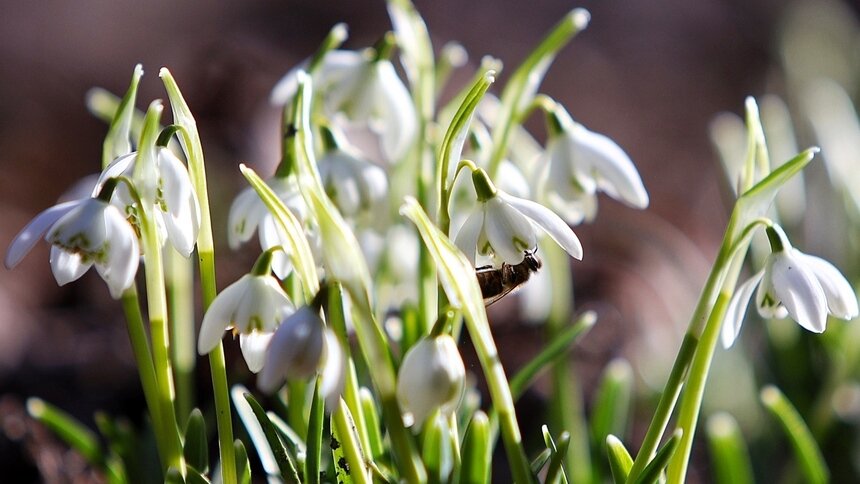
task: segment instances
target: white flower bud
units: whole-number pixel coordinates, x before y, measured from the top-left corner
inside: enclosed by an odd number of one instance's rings
[[[440,336],[425,338],[414,345],[406,354],[401,365],[397,381],[397,396],[408,424],[419,424],[430,414],[437,409],[444,413],[453,412],[459,403],[463,393],[465,378],[465,368],[455,342],[449,334]]]

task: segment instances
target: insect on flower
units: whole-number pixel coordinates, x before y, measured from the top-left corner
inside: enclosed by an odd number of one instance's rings
[[[505,296],[529,280],[532,274],[537,272],[542,266],[542,261],[537,256],[535,251],[525,251],[524,260],[518,264],[513,264],[502,263],[501,267],[497,269],[490,265],[476,268],[476,274],[484,300],[485,306],[489,306]]]

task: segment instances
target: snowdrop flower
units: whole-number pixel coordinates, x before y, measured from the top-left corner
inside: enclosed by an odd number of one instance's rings
[[[315,88],[323,102],[325,114],[333,118],[340,112],[351,122],[365,125],[380,137],[382,149],[389,160],[396,161],[403,157],[412,144],[417,134],[416,111],[409,92],[398,76],[388,57],[393,46],[393,36],[386,36],[379,47],[362,52],[335,50],[326,53],[319,68],[312,73]],[[290,71],[274,88],[271,97],[272,103],[278,105],[288,104],[295,94],[298,86],[298,72],[306,67],[306,63]]]
[[[261,255],[251,272],[245,275],[219,293],[206,312],[201,325],[198,341],[198,352],[202,355],[207,354],[215,348],[227,329],[232,329],[234,334],[239,334],[242,351],[250,370],[255,373],[261,370],[264,351],[272,334],[284,318],[294,313],[295,308],[275,278],[270,275],[272,255],[275,249],[271,249]]]
[[[549,137],[545,151],[539,164],[543,169],[539,182],[546,188],[547,201],[569,222],[574,224],[592,220],[596,213],[596,193],[600,191],[634,208],[645,209],[649,204],[649,196],[632,161],[619,145],[604,135],[590,131],[582,125],[573,121],[564,108],[554,102],[547,116]]]
[[[93,265],[107,284],[112,296],[117,300],[133,283],[139,263],[139,245],[135,231],[118,209],[107,202],[114,190],[117,180],[109,180],[98,197],[79,199],[58,204],[40,213],[18,234],[8,248],[4,265],[10,269],[16,266],[31,249],[42,235],[46,233],[45,240],[52,245],[50,259],[53,274],[58,284],[62,285],[77,280]]]
[[[789,316],[804,328],[818,334],[825,330],[828,315],[848,320],[858,316],[858,302],[853,288],[836,267],[823,259],[805,254],[792,247],[782,229],[776,225],[766,229],[772,251],[765,261],[765,268],[738,287],[728,306],[721,334],[722,344],[727,348],[733,344],[739,333],[750,300],[755,290],[758,313],[764,318],[784,318]]]
[[[277,246],[286,247],[285,237],[273,216],[257,193],[252,187],[248,187],[239,194],[232,204],[228,216],[228,243],[231,249],[236,250],[257,231],[261,248],[265,251]],[[307,210],[297,186],[294,177],[276,176],[267,180],[267,184],[284,203],[300,222],[306,219]],[[278,278],[283,279],[291,272],[292,266],[288,254],[282,251],[273,253],[272,268]]]
[[[311,305],[303,307],[282,322],[272,338],[265,356],[265,363],[257,381],[258,388],[265,393],[273,393],[284,383],[285,379],[308,379],[319,373],[322,377],[321,390],[329,405],[339,396],[344,382],[344,356],[337,338],[331,330],[327,328],[319,315],[318,301],[314,301]]]
[[[396,393],[408,425],[419,425],[437,408],[443,413],[452,413],[459,403],[463,394],[465,378],[465,368],[455,342],[451,336],[444,334],[439,336],[431,336],[421,340],[411,347],[404,357],[399,370]]]
[[[501,262],[513,265],[522,262],[525,251],[533,251],[537,244],[537,226],[544,231],[567,252],[576,259],[582,259],[582,247],[577,237],[567,224],[557,215],[547,208],[535,202],[512,196],[496,188],[489,179],[483,169],[477,168],[472,175],[473,181],[478,198],[478,205],[468,217],[455,238],[455,243],[474,265],[476,248],[481,255],[488,255]]]
[[[338,138],[335,133],[328,128],[323,128],[322,133],[324,147],[325,152],[317,163],[321,179],[328,196],[334,201],[341,213],[348,217],[352,217],[363,211],[367,211],[386,198],[388,190],[388,183],[385,172],[382,168],[361,157],[351,149],[344,140]]]
[[[158,147],[154,169],[149,173],[144,173],[141,180],[135,180],[136,188],[144,198],[154,201],[159,219],[157,223],[166,230],[167,238],[178,252],[184,256],[189,257],[196,243],[199,230],[201,216],[197,196],[184,163],[167,147]],[[138,157],[136,151],[117,158],[101,173],[96,190],[108,179],[123,176],[134,179]],[[131,197],[127,188],[123,186],[117,190],[114,201],[122,206],[126,211],[133,210],[135,200]]]

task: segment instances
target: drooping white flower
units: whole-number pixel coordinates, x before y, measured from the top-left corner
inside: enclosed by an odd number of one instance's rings
[[[98,272],[108,285],[112,297],[119,298],[125,290],[132,285],[138,267],[140,254],[136,233],[120,211],[114,206],[99,198],[85,198],[58,204],[40,213],[18,234],[8,248],[5,260],[6,267],[11,269],[16,266],[31,249],[42,235],[46,233],[45,240],[52,245],[50,261],[54,277],[60,286],[78,279],[94,264]]]
[[[283,321],[270,341],[265,357],[265,362],[258,378],[257,385],[264,393],[271,393],[277,390],[286,379],[307,379],[319,373],[323,378],[321,392],[327,397],[338,395],[343,385],[344,359],[337,337],[325,325],[319,315],[319,309],[313,305],[301,308]]]
[[[349,147],[344,140],[337,138],[335,134],[327,129],[324,129],[325,152],[318,162],[318,168],[323,185],[328,195],[344,216],[351,217],[361,212],[370,210],[386,197],[388,190],[388,181],[384,170],[370,161],[365,159]]]
[[[499,262],[510,264],[518,264],[523,261],[525,251],[533,251],[537,244],[538,228],[544,231],[569,254],[576,259],[582,259],[582,247],[577,237],[567,224],[551,210],[535,202],[512,196],[494,187],[482,169],[478,169],[473,172],[473,179],[478,197],[478,205],[464,222],[455,239],[455,243],[474,265],[476,250],[482,255],[489,255]]]
[[[334,119],[339,112],[351,122],[365,125],[378,135],[385,155],[391,161],[399,160],[411,146],[417,133],[416,111],[408,90],[398,76],[392,63],[370,49],[364,52],[337,50],[327,52],[319,68],[312,73],[315,89],[323,101],[325,114]],[[306,63],[290,71],[274,88],[271,97],[272,103],[278,105],[288,104],[295,94],[298,86],[297,73],[306,67]]]
[[[419,425],[437,408],[443,413],[452,413],[459,403],[464,390],[465,370],[462,358],[452,337],[447,334],[423,339],[410,348],[404,357],[398,373],[396,394],[409,424]]]
[[[791,246],[781,228],[774,226],[767,229],[773,252],[765,260],[765,268],[739,286],[729,303],[721,332],[722,344],[727,348],[733,344],[739,334],[749,302],[755,292],[758,312],[762,318],[781,318],[790,317],[807,330],[821,334],[826,328],[828,314],[843,319],[852,319],[858,315],[858,302],[854,291],[850,284],[835,266],[821,258],[805,254]]]
[[[166,230],[167,238],[176,250],[185,257],[190,256],[198,237],[201,216],[197,196],[184,163],[168,148],[158,147],[154,168],[150,173],[144,173],[140,179],[134,180],[137,190],[154,202],[158,219],[157,223]],[[100,189],[106,180],[122,176],[134,178],[138,156],[137,151],[116,158],[100,175],[96,190]],[[135,203],[125,186],[120,186],[115,193],[114,201],[128,211]]]
[[[645,209],[649,204],[649,196],[631,159],[618,144],[606,136],[589,130],[584,126],[573,121],[564,109],[558,104],[548,115],[549,135],[545,151],[539,163],[542,172],[539,178],[549,204],[569,222],[574,224],[593,219],[596,212],[596,193],[600,191],[634,208]]]
[[[270,260],[261,262],[262,258],[272,253],[266,251],[251,273],[245,275],[219,293],[208,309],[203,319],[198,339],[198,351],[201,355],[206,354],[216,347],[226,330],[232,329],[233,333],[244,336],[240,342],[250,371],[259,371],[264,351],[268,340],[284,318],[294,313],[295,308],[275,278],[269,274]]]
[[[231,249],[236,250],[257,231],[261,248],[265,251],[277,246],[286,247],[290,246],[285,242],[286,236],[282,232],[273,216],[257,193],[252,187],[248,187],[240,193],[232,203],[228,216],[228,243]],[[276,176],[266,181],[269,186],[300,222],[306,219],[307,210],[295,181],[295,177],[284,177]],[[292,266],[288,254],[282,251],[273,253],[272,268],[278,278],[283,279],[291,272]]]

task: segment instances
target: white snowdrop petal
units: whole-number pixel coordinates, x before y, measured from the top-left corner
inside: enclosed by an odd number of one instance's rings
[[[323,351],[322,322],[312,309],[304,306],[283,322],[275,332],[267,350],[264,366],[258,377],[257,385],[264,393],[271,393],[278,389],[286,378],[306,378],[312,375],[319,366]]]
[[[462,395],[465,378],[465,370],[462,359],[454,341],[450,336],[443,335],[438,337],[428,337],[415,344],[405,355],[398,373],[396,394],[404,413],[411,414],[414,424],[418,425],[431,413],[438,408],[445,413],[450,413],[456,408]]]
[[[96,268],[108,285],[112,296],[116,299],[121,298],[122,293],[132,285],[139,265],[140,251],[136,234],[130,225],[115,206],[109,205],[105,211],[105,221],[107,237],[106,258],[103,262],[96,260]]]
[[[247,274],[220,292],[212,302],[206,312],[202,321],[198,338],[198,354],[203,355],[209,353],[218,344],[227,328],[232,325],[235,317],[235,311],[239,302],[247,289],[247,282],[251,275]]]
[[[270,214],[264,217],[259,226],[259,237],[262,250],[268,250],[279,245],[284,250],[279,250],[272,253],[272,260],[271,265],[273,271],[279,279],[283,280],[289,275],[292,270],[292,264],[289,255],[285,252],[290,245],[286,240],[285,236],[275,220]]]
[[[607,194],[636,208],[646,208],[649,203],[649,196],[632,161],[622,148],[607,136],[591,131],[581,125],[573,127],[573,136],[576,142],[576,149],[574,163],[578,163],[588,171],[586,175],[597,179],[599,185]]]
[[[240,245],[250,239],[261,220],[268,212],[254,189],[250,187],[242,191],[234,200],[228,214],[228,241],[230,248],[234,250],[238,249]]]
[[[167,211],[164,215],[165,223],[169,238],[172,244],[183,256],[188,257],[193,250],[199,230],[200,220],[200,208],[189,175],[185,166],[171,151],[162,147],[159,151],[159,168],[163,184],[163,196]]]
[[[479,235],[483,226],[485,215],[483,210],[479,207],[474,210],[468,217],[460,229],[455,238],[455,244],[466,256],[472,265],[474,266]]]
[[[49,208],[40,213],[27,224],[16,236],[8,247],[4,263],[7,269],[14,268],[33,247],[49,228],[62,217],[82,202],[80,199],[59,204]]]
[[[485,214],[484,230],[494,253],[506,263],[515,264],[522,262],[525,250],[532,250],[536,245],[536,240],[534,228],[528,218],[508,203],[508,197],[503,198],[501,194],[486,201],[485,206]]]
[[[784,251],[773,255],[772,277],[774,292],[785,307],[792,319],[809,331],[820,333],[825,330],[827,318],[827,303],[824,291],[812,271],[797,259]]]
[[[533,201],[518,198],[503,194],[505,201],[531,220],[542,229],[571,256],[581,261],[583,254],[582,246],[578,238],[565,221],[551,210]]]
[[[266,350],[270,341],[273,336],[274,332],[262,332],[254,331],[248,334],[241,334],[239,339],[241,351],[249,370],[253,373],[259,373],[263,367],[265,360],[265,356]]]
[[[729,349],[733,344],[738,336],[743,323],[750,300],[756,288],[761,281],[765,271],[760,271],[738,287],[736,289],[729,303],[721,329],[721,340],[724,348]]]
[[[92,252],[102,247],[106,237],[106,230],[104,216],[105,208],[110,205],[100,200],[91,198],[81,201],[52,225],[46,236],[47,242],[65,247],[71,247],[88,252]]]
[[[331,329],[325,328],[324,333],[324,348],[325,360],[321,373],[320,392],[325,400],[327,408],[332,408],[340,398],[345,384],[346,370],[343,350],[337,337]]]
[[[50,263],[53,274],[57,283],[61,286],[79,279],[92,265],[92,261],[84,262],[80,254],[74,253],[66,252],[56,246],[52,246],[50,253]]]
[[[852,319],[858,315],[858,303],[855,291],[841,272],[831,263],[821,258],[795,251],[795,255],[799,257],[814,273],[825,294],[829,311],[835,316],[842,319]]]

